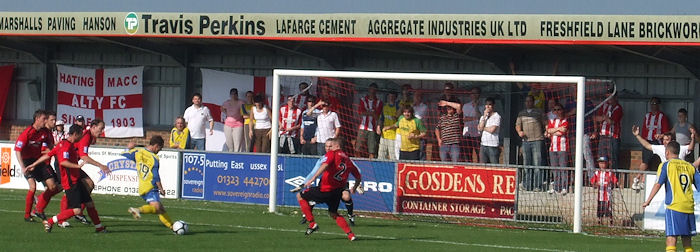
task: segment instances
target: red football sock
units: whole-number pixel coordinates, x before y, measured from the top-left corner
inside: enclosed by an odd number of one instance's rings
[[[344,217],[340,216],[337,216],[335,219],[337,224],[346,234],[352,232],[346,221]]]
[[[34,201],[34,197],[35,191],[31,190],[29,190],[26,197],[25,202],[25,214],[24,218],[29,218],[32,207]]]
[[[56,190],[47,190],[40,194],[39,197],[36,207],[36,211],[38,212],[43,213],[45,208],[48,204],[53,196],[55,195],[60,191]]]
[[[74,216],[74,210],[72,209],[67,209],[65,210],[61,210],[61,212],[53,218],[49,218],[48,220],[49,224],[53,224],[57,222],[60,223]]]
[[[306,220],[310,222],[313,222],[314,218],[312,213],[311,208],[308,203],[309,202],[304,199],[300,199],[302,200],[299,200],[300,207],[302,211],[302,212],[305,216]]]
[[[88,207],[87,210],[88,214],[94,225],[100,225],[100,219],[97,211],[95,207]]]
[[[81,205],[81,209],[79,215],[84,215],[83,211],[86,207],[84,203],[82,204]]]
[[[61,200],[60,205],[60,209],[61,211],[69,209],[68,208],[68,203],[66,195],[64,194]]]

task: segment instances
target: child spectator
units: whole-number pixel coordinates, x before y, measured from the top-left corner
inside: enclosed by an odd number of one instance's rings
[[[612,200],[611,195],[613,187],[618,185],[618,180],[614,173],[608,170],[608,159],[606,156],[602,156],[597,159],[600,170],[596,171],[590,182],[594,187],[598,189],[598,198],[597,216],[599,219],[599,224],[602,224],[602,220],[605,216],[610,218],[609,223],[613,225],[612,204]]]

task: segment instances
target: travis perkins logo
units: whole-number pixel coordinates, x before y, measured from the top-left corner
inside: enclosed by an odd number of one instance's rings
[[[130,35],[131,35],[135,34],[138,30],[139,26],[139,22],[137,14],[133,12],[129,12],[125,17],[124,21],[124,25],[126,32]]]

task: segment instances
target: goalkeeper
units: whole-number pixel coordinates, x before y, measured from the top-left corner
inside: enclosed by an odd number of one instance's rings
[[[355,222],[354,207],[350,191],[349,190],[349,185],[346,185],[345,189],[342,193],[342,197],[341,199],[345,205],[347,210],[348,218],[350,225],[354,226]],[[298,186],[289,192],[297,192],[303,190],[303,185],[307,183],[314,175],[317,172],[321,165],[325,160],[325,156],[321,156],[317,161],[314,167],[306,177],[304,181]],[[307,221],[304,215],[302,215],[302,219],[299,224],[305,224]],[[363,194],[362,186],[358,186],[357,191],[359,194]],[[313,211],[314,202],[310,202],[310,207],[311,205]],[[296,197],[301,197],[298,193]],[[328,151],[328,149],[325,150]]]

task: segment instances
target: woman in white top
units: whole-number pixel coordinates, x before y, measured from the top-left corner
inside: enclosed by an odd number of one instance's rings
[[[272,128],[271,119],[271,110],[264,105],[264,101],[265,99],[263,95],[256,95],[254,99],[254,106],[252,110],[253,118],[255,120],[249,120],[249,135],[253,142],[255,152],[260,152],[269,153],[271,148],[271,126]]]

